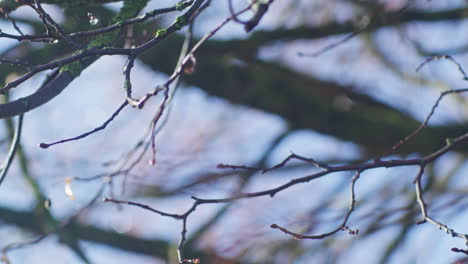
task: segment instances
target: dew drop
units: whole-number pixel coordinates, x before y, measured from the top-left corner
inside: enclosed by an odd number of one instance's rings
[[[99,19],[92,13],[87,13],[88,19],[89,17],[89,22],[91,25],[95,25],[99,23]]]
[[[50,199],[46,199],[44,202],[44,206],[46,209],[50,209],[52,204],[51,200]]]
[[[64,189],[65,193],[69,198],[70,200],[74,200],[75,198],[75,197],[72,190],[71,185],[71,183],[73,179],[67,177],[65,180],[65,184]]]
[[[95,18],[90,19],[89,22],[91,25],[95,25],[98,24],[99,20],[98,19],[94,17]]]

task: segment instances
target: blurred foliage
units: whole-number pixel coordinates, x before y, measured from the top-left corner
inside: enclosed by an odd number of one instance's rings
[[[245,35],[210,39],[195,53],[196,65],[192,74],[183,75],[181,80],[184,85],[194,85],[210,95],[222,98],[231,103],[258,109],[278,116],[287,123],[287,131],[277,137],[258,159],[251,162],[257,167],[267,167],[270,156],[288,136],[299,130],[309,130],[357,145],[363,153],[350,163],[376,158],[413,131],[422,123],[421,117],[393,100],[408,100],[425,105],[434,103],[408,97],[418,95],[418,88],[436,95],[442,87],[459,88],[451,78],[459,73],[453,66],[443,69],[452,72],[447,78],[414,72],[416,62],[422,63],[427,54],[442,55],[441,51],[450,51],[463,63],[467,49],[454,49],[451,39],[437,39],[437,49],[430,47],[436,41],[430,32],[436,27],[447,36],[455,28],[462,27],[468,14],[466,2],[443,5],[434,1],[307,1],[291,0],[274,2],[256,30]],[[351,224],[360,227],[359,236],[346,236],[344,232],[320,241],[299,241],[283,234],[266,234],[253,228],[238,231],[224,251],[216,246],[216,240],[223,221],[229,217],[239,218],[248,217],[231,204],[223,205],[196,230],[191,230],[185,253],[190,258],[199,258],[202,263],[307,263],[313,258],[324,264],[346,260],[346,250],[362,250],[358,243],[377,237],[381,230],[395,228],[389,241],[377,241],[386,246],[376,260],[381,263],[391,262],[394,255],[406,243],[420,216],[413,189],[408,187],[413,175],[407,172],[397,172],[374,184],[370,191],[358,195],[358,211],[351,216]],[[125,251],[147,255],[166,261],[173,260],[174,242],[160,238],[146,239],[88,225],[80,216],[63,225],[41,206],[46,199],[40,188],[40,178],[29,175],[27,154],[22,150],[18,153],[23,175],[36,194],[37,203],[29,212],[0,207],[0,221],[39,235],[58,227],[59,242],[68,245],[84,262],[92,263],[77,241],[83,240],[110,246]],[[468,190],[455,175],[464,172],[466,147],[453,154],[453,167],[445,160],[438,161],[427,174],[425,186],[431,209],[443,216],[452,207],[457,209],[451,219],[466,213]],[[335,189],[319,202],[310,202],[309,209],[296,217],[288,216],[285,224],[308,233],[320,233],[340,224],[345,211],[341,205],[348,195],[349,177],[341,177]],[[62,1],[42,0],[43,4],[55,5],[63,17],[60,25],[68,34],[97,29],[87,21],[89,10],[99,19],[99,27],[111,26],[118,11],[103,4],[117,1]],[[454,138],[467,131],[466,114],[448,121],[432,123],[413,139],[396,151],[396,157],[424,156],[444,146],[446,138]],[[202,172],[172,190],[164,185],[138,189],[131,194],[136,198],[149,196],[155,199],[177,197],[187,190],[209,188],[210,184],[235,177],[239,180],[235,190],[242,193],[255,179],[265,176],[252,172],[224,173]],[[33,65],[49,63],[72,54],[74,50],[61,41],[55,44],[18,41],[2,51],[0,58],[27,62]],[[185,38],[185,32],[173,34],[137,58],[154,71],[169,75],[175,70]],[[174,19],[156,18],[128,26],[114,34],[116,47],[126,47],[143,43],[153,37],[157,29]],[[13,20],[31,35],[44,33],[44,28],[38,17],[14,15],[27,7],[20,1],[0,1],[1,25],[8,25]],[[350,76],[357,71],[352,60],[339,65],[339,58],[349,56],[370,65],[360,70],[365,75],[379,76],[374,81],[342,79],[339,74],[321,75],[320,71],[303,67],[331,63],[337,73],[348,67]],[[23,66],[0,63],[0,83],[3,87],[14,76],[19,76],[27,72]],[[297,56],[297,51],[307,47],[313,52],[320,46],[347,38],[351,34],[350,39],[316,56]],[[217,17],[201,14],[192,26],[196,29],[198,21],[222,19],[230,15],[225,5],[212,3],[205,9],[218,8]],[[281,169],[279,175],[308,172],[309,166],[294,164]],[[387,43],[379,40],[382,33],[402,39],[389,55]],[[450,101],[451,106],[466,112],[466,96],[454,95],[458,99]],[[151,1],[136,1],[138,5],[125,1],[128,10],[135,14]],[[86,47],[100,36],[89,35],[73,38]],[[381,94],[390,93],[378,90],[384,85],[402,93],[383,100]],[[468,40],[462,36],[457,42],[459,47],[468,46]],[[330,159],[330,164],[341,164],[350,160]],[[310,193],[298,194],[298,200],[311,198]],[[12,135],[12,120],[6,119],[7,127]],[[195,33],[190,42],[195,43],[202,38]],[[347,50],[350,43],[357,43],[358,49]],[[121,13],[118,19],[134,17]],[[316,64],[300,63],[314,59]],[[265,53],[280,54],[270,58]]]

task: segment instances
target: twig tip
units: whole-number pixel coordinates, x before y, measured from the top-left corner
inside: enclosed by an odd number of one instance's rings
[[[39,147],[43,149],[48,149],[46,148],[50,147],[50,144],[42,143],[41,144],[40,142]]]

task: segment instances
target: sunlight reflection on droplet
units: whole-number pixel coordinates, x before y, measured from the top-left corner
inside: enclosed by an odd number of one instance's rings
[[[52,203],[50,199],[46,199],[44,202],[44,206],[46,209],[50,209]]]
[[[99,23],[99,19],[92,13],[88,13],[89,22],[91,25],[95,25]]]
[[[65,180],[65,184],[64,189],[66,195],[72,200],[76,199],[75,198],[75,197],[72,190],[71,185],[72,179],[67,177]]]
[[[91,19],[90,18],[89,22],[91,25],[95,25],[98,24],[99,20],[95,17]]]

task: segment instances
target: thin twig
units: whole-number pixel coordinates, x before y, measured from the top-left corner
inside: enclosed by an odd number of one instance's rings
[[[452,56],[448,55],[440,55],[436,56],[433,56],[428,58],[422,63],[417,67],[416,71],[418,72],[427,64],[433,61],[444,59],[446,59],[450,61],[456,65],[459,71],[462,75],[463,76],[463,80],[467,80],[468,82],[468,77],[465,72],[463,68],[460,63],[457,62]]]
[[[449,235],[453,237],[463,238],[468,245],[468,234],[465,234],[459,233],[450,228],[446,225],[439,222],[429,216],[427,209],[427,205],[424,200],[423,197],[423,192],[421,186],[421,182],[422,176],[424,172],[424,168],[425,167],[421,166],[415,181],[415,187],[417,203],[418,203],[421,211],[422,219],[416,224],[422,224],[428,222],[436,226],[439,230],[443,230],[444,231]]]
[[[362,29],[351,33],[347,36],[340,40],[332,43],[314,52],[310,53],[298,52],[297,55],[301,57],[311,57],[313,58],[318,57],[327,52],[337,47],[350,40],[364,31],[364,29]]]
[[[44,149],[54,145],[63,143],[71,141],[75,141],[86,137],[97,132],[106,128],[108,124],[112,122],[128,104],[128,103],[127,99],[111,116],[111,117],[104,122],[101,126],[97,127],[92,130],[75,137],[70,138],[61,140],[51,143],[40,143],[39,146]]]
[[[277,225],[272,225],[271,228],[276,228],[297,238],[304,239],[317,239],[329,236],[341,230],[347,231],[351,234],[357,234],[359,230],[351,230],[346,225],[349,218],[355,207],[355,184],[361,173],[369,169],[398,167],[405,166],[419,166],[421,169],[416,178],[416,190],[418,193],[418,202],[420,202],[423,215],[425,221],[429,221],[448,232],[454,236],[466,239],[467,235],[457,233],[437,222],[427,216],[426,208],[420,192],[420,182],[423,168],[448,152],[468,142],[468,133],[454,139],[452,143],[443,147],[427,156],[421,158],[409,159],[390,160],[384,161],[380,160],[376,160],[366,163],[347,165],[339,165],[335,166],[329,165],[327,169],[313,174],[291,180],[288,182],[277,187],[257,192],[243,193],[230,197],[218,199],[204,199],[196,197],[191,197],[194,201],[191,207],[183,214],[171,214],[157,210],[147,205],[126,201],[121,201],[110,199],[105,200],[111,202],[123,203],[140,207],[157,213],[161,215],[170,217],[179,220],[183,220],[181,235],[181,239],[179,245],[179,251],[183,250],[183,245],[185,241],[187,219],[196,209],[199,205],[206,204],[215,204],[226,203],[242,199],[265,196],[273,197],[278,193],[298,184],[305,183],[336,172],[349,171],[356,171],[351,184],[351,197],[350,208],[343,221],[342,225],[331,232],[316,236],[306,236],[291,232]]]
[[[386,156],[392,153],[400,147],[406,143],[421,132],[428,124],[431,118],[434,114],[436,109],[443,98],[447,95],[457,93],[461,93],[468,92],[468,88],[465,88],[461,89],[449,90],[441,92],[435,103],[433,105],[431,109],[429,114],[428,114],[423,122],[414,131],[403,139],[398,142],[394,145],[387,151],[377,159],[381,159]]]
[[[296,233],[288,230],[276,224],[272,224],[270,227],[274,229],[278,229],[283,232],[287,234],[292,235],[296,239],[323,239],[327,237],[331,236],[340,231],[346,231],[352,235],[356,235],[359,233],[359,229],[353,230],[349,229],[347,225],[348,220],[355,208],[356,201],[355,194],[355,182],[359,179],[361,171],[357,171],[352,179],[351,183],[350,192],[350,202],[349,209],[343,220],[342,224],[338,227],[330,232],[319,235],[305,235]]]
[[[35,8],[31,5],[30,5],[40,16],[43,20],[44,26],[45,24],[47,31],[48,29],[47,22],[50,23],[55,30],[62,39],[70,46],[76,50],[78,50],[81,48],[79,44],[73,41],[64,31],[53,19],[42,7],[40,0],[34,0],[34,2],[36,6],[36,8]]]

